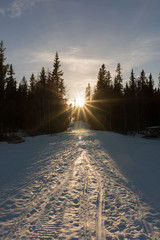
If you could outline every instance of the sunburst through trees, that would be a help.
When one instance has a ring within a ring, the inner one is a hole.
[[[62,70],[60,68],[61,66],[59,58],[58,53],[55,54],[53,65],[53,70],[46,71],[43,66],[37,78],[32,72],[30,79],[30,86],[28,83],[24,75],[17,88],[17,82],[15,78],[15,75],[12,64],[10,65],[5,63],[6,59],[4,53],[5,49],[1,40],[0,47],[0,114],[0,138],[2,141],[8,132],[12,133],[18,131],[19,129],[23,130],[29,134],[37,134],[52,133],[61,131],[65,130],[68,126],[69,122],[69,114],[67,101],[65,93],[65,89]]]
[[[90,124],[91,128],[97,129],[113,131],[124,133],[138,131],[142,130],[149,126],[160,125],[160,85],[158,85],[158,88],[154,88],[154,81],[151,73],[147,77],[143,69],[139,77],[135,78],[134,73],[132,68],[129,83],[128,81],[124,87],[123,80],[122,71],[120,63],[117,64],[115,79],[114,77],[113,81],[111,77],[110,71],[107,71],[105,66],[103,63],[98,73],[97,82],[95,89],[91,95],[91,91],[90,84],[88,84],[85,94],[85,103],[81,105],[77,104],[74,106],[72,114],[75,120],[82,120]]]
[[[77,121],[82,120],[90,124],[92,128],[96,129],[113,131],[125,133],[129,131],[139,131],[149,126],[160,125],[160,75],[158,79],[159,83],[157,89],[154,85],[154,81],[151,72],[148,76],[143,69],[138,77],[136,77],[132,68],[129,80],[124,87],[122,71],[120,63],[117,64],[116,73],[113,80],[110,72],[106,67],[103,63],[98,72],[96,87],[92,93],[90,84],[89,83],[84,94],[78,96],[75,102],[74,106],[68,105],[66,97],[63,74],[58,53],[56,53],[53,63],[53,69],[46,71],[43,66],[37,78],[32,72],[30,79],[30,85],[28,85],[27,78],[23,77],[18,86],[12,64],[6,64],[5,49],[3,45],[3,40],[0,43],[0,140],[3,140],[5,134],[7,137],[8,132],[13,133],[20,129],[25,131],[29,134],[37,134],[52,133],[66,130],[71,119]]]

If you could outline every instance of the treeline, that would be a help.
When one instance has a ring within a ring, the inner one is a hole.
[[[68,125],[69,121],[68,108],[67,101],[65,95],[65,90],[64,81],[59,58],[58,53],[56,53],[53,64],[53,69],[46,71],[44,67],[42,67],[41,71],[36,78],[34,74],[31,74],[29,86],[26,79],[24,76],[18,86],[12,64],[10,65],[5,63],[6,59],[4,54],[5,50],[3,45],[3,41],[1,41],[0,46],[0,135],[1,139],[5,133],[19,131],[17,130],[21,129],[31,134],[35,134],[52,133],[62,131],[66,129]]]
[[[139,131],[144,129],[149,126],[160,125],[160,74],[159,77],[159,84],[157,88],[154,86],[154,82],[151,72],[148,77],[147,77],[143,69],[139,77],[135,77],[134,71],[132,70],[130,75],[129,80],[124,87],[123,81],[122,70],[119,62],[116,69],[116,75],[113,81],[110,72],[106,70],[105,64],[103,64],[99,70],[98,74],[98,78],[97,82],[96,87],[91,97],[88,93],[90,89],[86,88],[86,105],[85,109],[87,114],[87,120],[91,125],[95,129],[105,129],[111,131],[126,133],[130,131]]]
[[[0,43],[0,140],[2,140],[5,134],[15,132],[21,129],[29,134],[34,135],[48,133],[53,133],[63,131],[67,128],[71,117],[77,120],[82,119],[87,122],[95,129],[100,129],[125,133],[132,131],[139,131],[144,129],[149,126],[160,125],[160,73],[159,76],[159,84],[157,88],[155,87],[151,72],[147,77],[143,69],[139,77],[135,77],[134,71],[132,70],[128,81],[124,86],[121,66],[119,62],[117,65],[115,79],[112,79],[110,71],[107,71],[104,63],[99,70],[97,82],[95,89],[91,95],[90,83],[86,89],[86,103],[81,109],[74,107],[72,112],[67,103],[63,75],[59,58],[58,53],[56,53],[53,63],[53,69],[46,71],[43,66],[37,77],[32,72],[30,79],[29,85],[25,77],[17,84],[12,64],[6,64],[5,49],[3,45],[3,40]]]

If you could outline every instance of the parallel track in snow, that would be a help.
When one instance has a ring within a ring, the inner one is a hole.
[[[150,213],[148,208],[143,207],[139,197],[118,169],[115,163],[103,149],[100,144],[96,139],[91,141],[89,137],[93,134],[92,130],[87,132],[88,140],[80,142],[75,142],[75,139],[78,134],[75,130],[72,134],[70,131],[68,141],[65,133],[65,142],[62,135],[60,145],[56,144],[48,146],[41,158],[32,164],[22,182],[12,190],[8,191],[5,195],[0,198],[0,225],[2,230],[0,234],[0,238],[5,240],[16,239],[63,239],[100,240],[109,239],[141,239],[154,240],[160,237],[159,232],[154,230],[153,223],[148,222],[146,216]],[[29,173],[33,173],[29,178]]]

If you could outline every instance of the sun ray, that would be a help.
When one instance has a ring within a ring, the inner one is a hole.
[[[87,116],[86,112],[84,108],[84,105],[82,109],[82,110],[85,121],[87,122]]]
[[[94,109],[100,110],[100,111],[104,112],[106,111],[98,107],[94,106],[93,105],[86,102],[85,105],[86,106],[88,106]]]
[[[103,99],[93,100],[90,102],[95,103],[104,103],[108,102],[109,103],[122,102],[122,99],[120,98],[111,98],[109,99]]]
[[[88,108],[84,105],[85,110],[86,110],[91,117],[103,128],[105,128],[103,124],[98,120]]]

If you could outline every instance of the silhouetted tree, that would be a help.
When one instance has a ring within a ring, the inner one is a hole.
[[[97,91],[102,91],[104,88],[106,79],[106,75],[107,71],[106,73],[105,63],[104,65],[103,63],[98,73],[98,78],[97,76],[98,79],[96,87]]]
[[[132,68],[131,72],[129,84],[130,92],[131,90],[131,95],[134,97],[136,93],[136,86],[134,73]]]
[[[57,51],[56,53],[53,65],[52,80],[54,85],[55,91],[55,93],[59,95],[60,84],[63,84],[63,77],[62,79],[63,74],[62,70],[60,70],[61,65],[60,62],[59,57]],[[63,91],[64,89],[62,90],[62,85],[61,87],[61,91]]]
[[[14,77],[15,74],[13,69],[12,65],[12,63],[9,67],[8,73],[7,71],[8,77],[6,79],[6,84],[7,82],[5,91],[6,93],[6,98],[8,101],[12,100],[13,96],[14,98],[16,94],[16,87],[17,83]]]
[[[117,74],[114,80],[114,95],[117,97],[122,96],[123,85],[122,84],[122,79],[121,66],[119,62],[117,65],[116,74],[117,72]]]
[[[5,99],[6,110],[5,115],[5,122],[8,126],[9,130],[13,132],[16,126],[16,118],[17,100],[17,86],[16,88],[17,83],[15,78],[14,77],[15,74],[13,69],[12,64],[9,66],[8,73],[7,71],[8,77],[6,79]]]
[[[91,89],[90,84],[89,82],[85,92],[85,100],[86,102],[91,100]]]
[[[36,81],[35,76],[32,72],[30,79],[30,94],[34,94],[36,89]]]
[[[4,56],[5,49],[3,45],[3,41],[1,41],[0,44],[0,135],[2,135],[4,130],[4,126],[5,110],[5,92],[6,80],[6,76],[8,68],[8,64],[5,64],[5,59],[6,61],[5,54]]]

